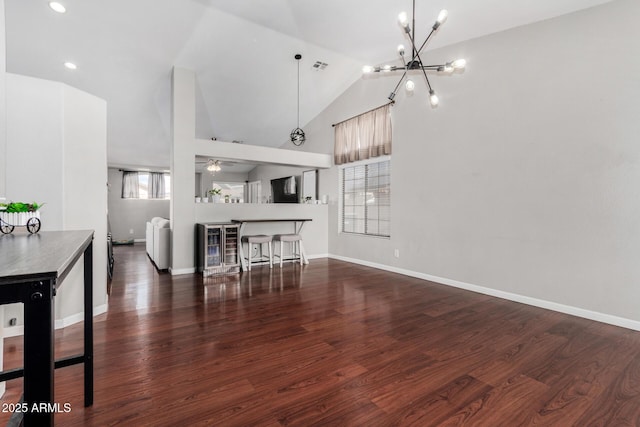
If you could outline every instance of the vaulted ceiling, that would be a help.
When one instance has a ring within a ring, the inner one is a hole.
[[[361,76],[362,65],[393,60],[396,46],[405,41],[395,18],[401,10],[410,11],[412,0],[61,0],[68,12],[60,15],[49,8],[46,0],[6,0],[7,71],[66,83],[105,99],[108,104],[108,160],[111,165],[169,166],[170,128],[171,70],[174,65],[194,70],[197,77],[197,110],[196,137],[228,141],[237,140],[256,145],[279,146],[287,142],[289,133],[297,124],[297,65],[293,55],[301,52],[300,125],[307,123]],[[449,18],[428,48],[432,49],[604,3],[611,0],[416,0],[417,39],[424,39],[440,9],[449,9]],[[312,65],[317,61],[329,64],[324,70],[315,72]],[[66,61],[76,62],[78,69],[71,72],[62,65]]]

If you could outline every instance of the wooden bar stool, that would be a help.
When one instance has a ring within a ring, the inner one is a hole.
[[[283,243],[286,242],[290,243],[292,259],[299,259],[300,265],[302,265],[304,261],[304,249],[301,236],[298,234],[279,234],[273,236],[274,246],[276,242],[279,242],[279,254],[276,254],[274,248],[274,257],[280,257],[280,266],[282,269],[283,257]],[[297,247],[297,254],[296,251],[296,245]]]
[[[268,258],[269,262],[269,267],[272,268],[273,264],[272,238],[272,236],[268,235],[247,235],[242,237],[242,244],[247,243],[248,249],[247,259],[248,261],[248,271],[251,271],[251,265],[254,260],[252,256],[252,246],[255,244],[259,245],[260,249],[260,257],[255,260],[257,261],[265,261],[265,257],[263,256],[262,251],[263,244],[268,244],[268,248],[269,254]]]

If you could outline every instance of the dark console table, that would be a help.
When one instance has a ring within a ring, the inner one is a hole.
[[[21,423],[15,418],[24,417],[22,421],[25,426],[53,426],[55,409],[54,390],[54,369],[84,363],[84,388],[85,406],[93,405],[93,284],[92,251],[93,231],[52,231],[33,234],[10,234],[0,236],[0,304],[24,303],[24,368],[0,372],[0,382],[24,376],[23,407],[29,409],[23,413],[15,413],[9,424]],[[84,255],[84,353],[54,361],[54,299],[57,289],[82,255]],[[30,411],[35,406],[38,410]]]

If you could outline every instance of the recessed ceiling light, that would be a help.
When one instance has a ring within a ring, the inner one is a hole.
[[[66,8],[60,3],[56,2],[49,2],[49,5],[51,9],[59,13],[64,13],[66,12]]]
[[[74,70],[78,69],[77,68],[77,65],[71,62],[65,62],[64,65],[67,69]]]

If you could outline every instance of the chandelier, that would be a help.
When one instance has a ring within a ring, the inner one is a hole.
[[[431,71],[450,73],[465,67],[466,63],[465,59],[458,59],[444,64],[430,65],[425,65],[421,57],[421,52],[432,36],[447,19],[448,13],[446,10],[442,10],[439,14],[436,21],[433,25],[429,34],[421,45],[417,48],[415,37],[415,0],[413,0],[413,4],[412,21],[410,26],[407,14],[403,12],[399,14],[398,21],[411,42],[411,54],[407,58],[405,48],[402,44],[398,46],[397,51],[402,61],[402,66],[385,65],[376,67],[370,66],[364,66],[362,71],[366,74],[375,73],[385,73],[397,71],[404,71],[398,83],[388,97],[389,100],[393,101],[399,88],[403,81],[405,81],[405,89],[409,92],[413,92],[415,85],[414,81],[407,77],[411,74],[421,73],[423,74],[429,90],[429,100],[432,107],[436,107],[439,102],[438,96],[432,88],[426,72]]]

